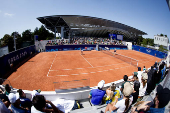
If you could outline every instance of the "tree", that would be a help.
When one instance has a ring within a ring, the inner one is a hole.
[[[164,36],[167,37],[167,35]]]
[[[8,46],[9,50],[9,52],[14,51],[14,42],[13,37],[8,34],[5,34],[3,38],[2,37],[3,42],[3,46]]]
[[[161,32],[160,36],[164,36]]]
[[[23,42],[24,41],[33,41],[33,39],[32,34],[30,29],[26,30],[22,33]]]
[[[137,41],[137,45],[141,45],[141,44],[143,41],[143,37],[141,36],[139,36]]]
[[[154,39],[147,38],[147,44],[153,46],[154,46]]]
[[[160,45],[159,47],[159,51],[165,52],[163,51],[169,51],[162,46],[164,45]]]

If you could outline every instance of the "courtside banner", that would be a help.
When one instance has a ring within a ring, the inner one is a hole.
[[[27,58],[31,56],[31,55],[35,53],[35,45],[34,45],[32,46],[31,46],[24,48],[18,50],[10,53],[1,57],[0,58],[1,65],[0,66],[0,76],[1,78],[6,74],[14,67],[23,61]]]
[[[57,46],[45,46],[46,48],[46,52],[59,51],[75,50],[85,49],[86,46],[88,50],[95,50],[96,49],[96,45],[59,45]],[[127,49],[127,46],[119,45],[100,45],[98,46],[104,49],[106,47],[113,49],[116,49],[114,48],[119,49]]]
[[[133,50],[139,51],[153,56],[160,58],[165,58],[167,55],[167,53],[162,52],[152,49],[148,48],[135,45],[132,46]]]

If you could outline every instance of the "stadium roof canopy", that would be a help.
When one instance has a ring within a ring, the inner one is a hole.
[[[48,16],[40,17],[37,18],[41,23],[45,25],[46,28],[54,32],[62,33],[61,32],[61,27],[64,27],[64,31],[71,33],[71,35],[87,37],[104,37],[108,36],[108,32],[109,33],[121,34],[127,37],[132,37],[140,35],[144,35],[148,34],[144,32],[137,29],[124,24],[123,24],[113,21],[100,18],[87,16],[75,15],[56,15],[52,16]]]

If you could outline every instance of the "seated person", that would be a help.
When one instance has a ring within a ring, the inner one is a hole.
[[[4,94],[6,94],[8,96],[10,94],[11,88],[8,83],[7,85],[6,83],[5,88],[5,90]]]
[[[0,98],[0,113],[11,113],[11,110],[7,109],[9,108],[7,107],[6,106],[1,100]]]
[[[77,102],[74,100],[58,99],[54,101],[51,102],[51,101],[46,100],[44,96],[42,95],[38,95],[34,96],[32,101],[33,105],[31,109],[31,110],[33,113],[36,112],[36,113],[39,112],[48,112],[63,113],[68,113],[72,110],[77,109],[77,105],[76,107]]]
[[[106,90],[106,93],[107,97],[104,97],[104,103],[108,104],[115,101],[117,102],[118,100],[119,97],[120,99],[120,95],[119,90],[115,90],[116,88],[116,86],[113,82],[110,87]]]
[[[39,89],[37,90],[33,90],[31,94],[32,98],[31,96],[31,100],[32,100],[34,96],[39,95],[40,95],[41,90]]]
[[[18,92],[20,97],[21,105],[23,108],[27,108],[31,109],[32,104],[30,99],[26,98],[26,94],[21,90],[23,89],[20,89],[16,92]]]
[[[102,80],[98,83],[98,89],[93,89],[91,90],[88,98],[91,98],[91,103],[94,105],[101,105],[102,103],[103,98],[106,92],[106,91],[101,89],[103,88],[105,82],[106,81]]]
[[[0,98],[3,103],[4,103],[7,108],[9,107],[11,103],[10,102],[8,98],[5,94],[0,94]]]
[[[114,103],[108,104],[105,110],[105,113],[108,111],[110,111],[110,113],[113,112],[123,113],[127,111],[133,100],[133,97],[131,95],[133,91],[133,88],[132,88],[130,83],[128,82],[127,81],[124,85],[123,94],[123,99],[119,100],[117,103]]]
[[[38,113],[39,112],[40,113],[49,112],[64,113],[64,110],[62,111],[57,108],[51,101],[46,100],[44,96],[42,95],[37,95],[33,97],[32,101],[33,107],[32,105],[31,111],[34,112]],[[52,108],[49,108],[47,104],[50,104]]]
[[[134,107],[133,106],[131,110],[132,112],[133,113],[137,113],[141,111],[145,111],[147,113],[164,113],[165,111],[165,106],[169,103],[170,99],[170,90],[167,88],[163,88],[165,89],[161,88],[163,89],[157,90],[157,92],[156,96],[153,101],[154,102],[150,101],[145,101],[147,102],[142,101],[138,102]]]
[[[11,102],[11,108],[12,112],[17,113],[31,113],[29,109],[28,108],[24,108],[20,106],[21,100],[20,102],[19,95],[18,93],[14,94],[15,93],[10,93],[8,97],[10,102]]]

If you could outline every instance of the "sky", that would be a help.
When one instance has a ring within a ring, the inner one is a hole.
[[[79,15],[96,17],[110,20],[118,22],[138,29],[147,33],[149,35],[143,35],[144,38],[152,38],[156,35],[161,33],[168,36],[170,39],[170,11],[167,4],[166,0],[0,0],[0,40],[6,34],[10,34],[15,31],[19,32],[21,35],[24,30],[31,29],[32,33],[36,27],[40,27],[42,25],[41,22],[36,19],[38,17],[56,15]]]

